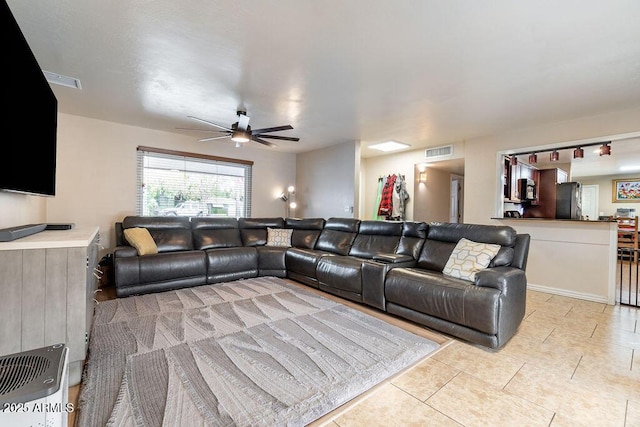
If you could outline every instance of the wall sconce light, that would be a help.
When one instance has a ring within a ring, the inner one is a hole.
[[[575,149],[573,153],[573,157],[574,159],[579,158],[584,158],[584,150],[580,147],[579,147]]]
[[[559,155],[558,151],[554,150],[550,155],[550,161],[555,162],[559,160]]]
[[[528,157],[528,161],[530,164],[534,164],[537,163],[537,154],[535,153],[530,153]]]
[[[420,171],[419,174],[419,182],[422,183],[426,183],[427,179],[427,175],[426,171]]]
[[[611,149],[610,142],[606,142],[600,147],[599,154],[601,156],[606,155],[610,155],[611,153]]]

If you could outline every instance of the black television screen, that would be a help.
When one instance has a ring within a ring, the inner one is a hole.
[[[1,0],[1,19],[4,35],[3,40],[9,50],[3,60],[2,77],[4,84],[2,92],[2,111],[0,115],[2,123],[3,135],[0,147],[0,189],[24,193],[51,196],[55,195],[56,183],[57,110],[57,100],[26,40],[5,0]]]

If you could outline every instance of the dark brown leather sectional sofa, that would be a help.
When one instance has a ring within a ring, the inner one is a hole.
[[[202,218],[129,216],[116,225],[116,241],[118,245],[114,252],[114,276],[117,297],[264,276],[286,277],[335,295],[379,309],[451,335],[491,348],[499,348],[512,337],[524,317],[526,298],[526,267],[530,238],[506,226],[441,223],[374,221],[345,218],[313,218],[305,219],[285,218]],[[442,271],[456,244],[462,238],[483,243],[497,244],[501,247],[488,268],[477,273],[473,282],[444,275]],[[141,226],[148,229],[158,248],[158,254],[139,256],[123,237],[123,229]],[[291,247],[267,246],[267,228],[287,228],[292,230]]]

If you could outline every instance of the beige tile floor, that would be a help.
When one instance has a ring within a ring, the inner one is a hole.
[[[313,423],[330,427],[378,426],[640,426],[640,311],[629,307],[608,305],[532,291],[527,291],[527,314],[518,332],[503,349],[495,351],[461,341],[437,336],[422,328],[356,304],[346,303],[419,333],[441,341],[444,345],[439,351],[398,376],[380,385],[365,395]]]
[[[342,413],[338,411],[323,424],[332,427],[371,426],[375,425],[400,426],[640,426],[640,312],[634,308],[601,304],[528,290],[526,316],[516,336],[500,350],[493,351],[454,339],[434,355],[382,386]]]

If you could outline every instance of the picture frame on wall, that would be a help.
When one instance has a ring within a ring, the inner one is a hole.
[[[613,182],[612,194],[614,203],[627,203],[640,202],[640,178],[629,178],[625,179],[614,179]]]

